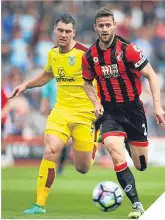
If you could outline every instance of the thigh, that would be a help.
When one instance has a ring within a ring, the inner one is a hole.
[[[127,141],[131,144],[135,146],[144,147],[148,146],[147,131],[147,122],[144,110],[142,105],[140,103],[135,106],[134,106],[127,112],[128,116],[129,117],[125,118],[125,123],[124,121],[123,125],[126,131],[128,137]]]
[[[84,118],[83,122],[81,118],[77,118],[77,122],[80,121],[81,123],[82,124],[76,123],[75,123],[72,129],[72,138],[73,142],[72,142],[74,150],[74,154],[75,158],[74,157],[75,166],[76,168],[81,167],[85,167],[89,169],[91,164],[91,158],[95,156],[96,151],[96,147],[94,143],[94,127],[93,122],[94,121],[87,119]]]
[[[74,124],[72,124],[71,136],[72,136],[73,143],[73,147],[78,151],[86,152],[91,151],[93,150],[94,142],[94,137],[95,131],[94,122],[89,118],[85,118],[84,116],[80,116],[75,119],[77,120],[74,120]]]
[[[107,113],[100,119],[99,124],[100,122],[100,131],[103,143],[106,137],[113,136],[118,136],[125,137],[126,139],[127,135],[124,128],[123,128],[122,124],[118,121],[117,117],[114,117],[116,116],[112,114],[114,113]]]
[[[59,138],[66,144],[70,136],[70,129],[68,125],[68,122],[65,116],[66,115],[62,110],[58,109],[53,109],[48,117],[48,118],[45,130],[45,134],[51,134],[57,136]]]
[[[90,168],[91,164],[91,160],[93,151],[82,151],[76,150],[74,147],[74,163],[76,168],[82,168],[84,167],[88,170]]]

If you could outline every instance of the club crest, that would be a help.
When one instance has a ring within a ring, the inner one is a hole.
[[[123,58],[123,52],[121,50],[120,52],[116,52],[116,57],[118,61],[121,61]]]
[[[74,56],[70,56],[69,58],[68,56],[69,62],[69,63],[72,67],[74,65],[76,61],[76,57]]]

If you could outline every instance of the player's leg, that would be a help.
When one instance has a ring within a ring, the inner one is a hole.
[[[97,150],[97,143],[91,142],[87,142],[79,140],[75,140],[73,141],[74,153],[74,161],[75,167],[77,171],[83,174],[87,173],[91,167],[92,167],[94,163]]]
[[[62,149],[58,162],[57,171],[57,175],[62,175],[63,173],[65,161],[67,157],[68,153],[68,147],[70,146],[66,146]]]
[[[141,142],[137,141],[133,141],[128,143],[129,144],[131,156],[135,167],[137,170],[142,171],[146,170],[148,162],[148,142]]]
[[[24,211],[24,214],[42,214],[46,212],[44,207],[46,203],[48,195],[50,191],[51,186],[55,178],[56,170],[56,164],[58,160],[61,151],[67,142],[70,135],[69,130],[67,126],[66,121],[61,119],[59,123],[57,121],[57,117],[59,117],[59,114],[55,114],[54,119],[51,114],[48,119],[45,134],[45,149],[42,161],[40,165],[40,167],[37,182],[37,197],[36,204],[31,208]]]
[[[127,165],[124,148],[124,136],[106,136],[108,137],[104,138],[103,137],[104,145],[110,154],[112,158],[114,166],[114,169],[116,173],[117,178],[120,184],[127,196],[130,200],[132,204],[133,204],[140,201],[139,200],[136,188],[135,181],[135,180],[131,171]]]
[[[84,174],[88,172],[91,166],[91,163],[92,151],[87,151],[85,152],[74,149],[74,162],[76,170],[82,174]],[[83,145],[86,144],[84,141],[81,146],[85,146]],[[80,147],[80,144],[79,145]]]
[[[31,208],[24,211],[24,214],[42,214],[46,213],[46,211],[44,207],[46,203],[51,186],[55,178],[56,170],[56,164],[60,153],[65,144],[59,137],[55,136],[55,134],[46,134],[45,137],[45,149],[44,153],[43,158],[40,165],[38,177],[37,182],[37,197],[36,204],[32,207]]]
[[[148,148],[147,129],[147,123],[144,111],[141,111],[137,109],[135,110],[139,112],[139,114],[134,115],[132,123],[132,125],[129,130],[128,133],[128,143],[130,151],[131,156],[135,167],[137,170],[142,171],[146,170],[148,162]]]
[[[60,135],[59,135],[48,130],[46,134],[45,135],[45,149],[42,161],[40,166],[38,178],[37,183],[37,199],[36,204],[38,204],[44,206],[45,206],[50,189],[51,186],[55,178],[56,170],[56,165],[60,155],[62,149],[64,148],[65,142],[64,138],[59,138]]]
[[[77,171],[83,174],[87,173],[89,169],[90,169],[94,162],[97,149],[97,143],[94,142],[94,133],[93,126],[91,130],[91,120],[89,123],[83,124],[75,124],[75,125],[72,132],[73,143],[74,153],[74,159],[75,167]]]
[[[136,142],[132,141],[130,144],[128,141],[128,143],[130,150],[131,157],[133,161],[134,165],[137,170],[142,171],[146,170],[148,161],[148,142]],[[144,212],[144,210],[142,204],[138,202],[138,203],[133,204],[132,209],[133,207],[133,212],[131,212],[128,216],[128,218],[139,218]],[[133,145],[134,144],[136,145]]]
[[[126,123],[125,128],[128,136],[127,143],[127,147],[129,150],[132,159],[135,166],[137,170],[142,171],[143,171],[147,168],[148,158],[148,149],[147,130],[147,123],[143,107],[141,103],[139,102],[130,108],[129,113],[131,120]],[[132,212],[127,216],[130,218],[139,218],[144,212],[144,210],[142,204],[138,202],[138,203],[133,204],[132,209],[133,207],[133,212]]]
[[[140,201],[139,200],[136,188],[135,181],[134,177],[131,171],[127,165],[124,149],[124,141],[127,136],[127,135],[124,129],[121,124],[116,121],[115,117],[111,117],[108,113],[107,117],[106,114],[103,118],[101,125],[101,133],[103,142],[108,151],[111,155],[114,165],[114,169],[116,173],[117,178],[121,186],[125,192],[132,204],[136,204]]]

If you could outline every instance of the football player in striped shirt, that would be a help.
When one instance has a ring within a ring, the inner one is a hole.
[[[137,170],[143,171],[147,168],[148,158],[148,148],[147,127],[147,123],[143,105],[140,99],[141,89],[141,75],[147,78],[149,82],[152,94],[154,106],[154,112],[157,122],[165,124],[165,113],[161,107],[160,96],[160,89],[158,83],[157,77],[149,62],[145,56],[144,58],[142,51],[132,43],[115,34],[116,23],[112,12],[109,9],[103,8],[98,11],[95,18],[94,28],[98,37],[96,43],[90,47],[88,51],[83,56],[82,62],[84,83],[84,89],[95,107],[95,113],[99,121],[101,134],[104,145],[112,156],[115,171],[119,182],[132,204],[133,211],[128,216],[128,218],[138,218],[143,214],[144,210],[137,193],[135,183],[134,177],[128,166],[125,158],[124,143],[125,142]],[[95,89],[92,82],[95,78],[97,81],[97,86],[101,102],[98,100]]]

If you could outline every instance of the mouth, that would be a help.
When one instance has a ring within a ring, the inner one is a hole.
[[[109,36],[109,34],[102,34],[103,37]]]
[[[59,39],[59,42],[64,43],[66,43],[66,40],[63,39]]]

